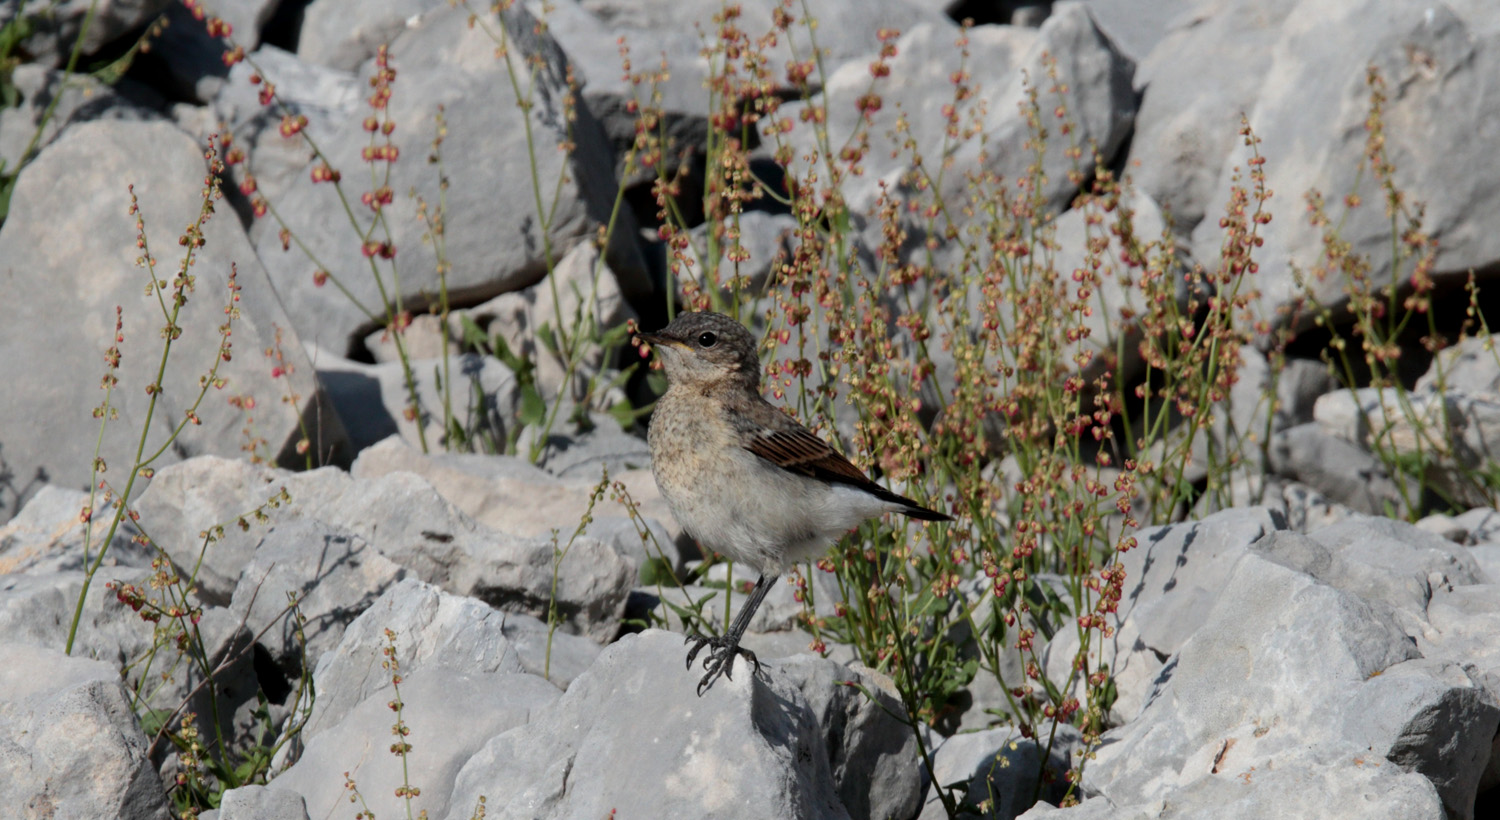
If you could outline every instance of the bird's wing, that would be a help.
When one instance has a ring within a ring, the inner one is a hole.
[[[749,438],[744,448],[779,467],[815,478],[849,484],[865,489],[876,487],[861,470],[816,435],[799,426],[775,430],[763,428]]]
[[[900,507],[897,511],[920,520],[939,521],[952,520],[949,516],[923,507],[910,499],[895,493],[870,480],[863,471],[794,419],[766,402],[758,400],[743,408],[736,425],[743,438],[745,449],[780,468],[818,480],[852,486]]]

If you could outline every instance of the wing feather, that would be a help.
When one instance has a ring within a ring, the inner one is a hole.
[[[786,415],[765,404],[767,420],[749,435],[744,445],[745,449],[782,469],[819,480],[847,485],[860,489],[884,501],[900,506],[899,512],[920,520],[939,521],[952,520],[948,515],[928,509],[905,497],[890,491],[868,478],[865,473],[827,443]]]
[[[805,429],[766,431],[751,438],[746,447],[751,452],[782,468],[816,478],[850,484],[865,489],[878,487],[857,467],[826,443]]]

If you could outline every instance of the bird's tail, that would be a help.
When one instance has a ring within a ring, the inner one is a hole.
[[[913,519],[927,521],[950,521],[954,519],[949,515],[926,508],[907,500],[906,506],[897,511]]]
[[[880,496],[882,500],[897,505],[894,511],[914,519],[926,521],[953,521],[952,517],[946,514],[926,508],[910,499],[880,487],[881,492]]]

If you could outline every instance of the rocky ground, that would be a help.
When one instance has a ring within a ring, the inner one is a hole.
[[[126,185],[133,185],[157,254],[198,214],[204,136],[228,128],[266,195],[335,273],[360,266],[304,150],[282,139],[241,62],[230,69],[189,8],[162,0],[103,3],[82,45],[93,61],[115,57],[162,13],[171,22],[123,81],[110,85],[62,70],[90,3],[66,0],[36,23],[4,85],[18,93],[0,112],[0,158],[15,168],[47,108],[57,105],[15,187],[0,237],[0,609],[0,803],[33,818],[167,818],[165,789],[191,762],[151,725],[187,703],[204,738],[248,751],[293,724],[304,728],[272,761],[274,779],[224,793],[218,820],[285,820],[354,815],[349,781],[378,818],[407,811],[394,789],[410,782],[429,818],[507,817],[944,818],[936,787],[952,785],[995,817],[1306,817],[1483,818],[1500,813],[1500,511],[1464,477],[1493,471],[1500,434],[1500,365],[1483,337],[1416,360],[1409,390],[1338,390],[1312,348],[1282,365],[1274,414],[1256,400],[1273,366],[1254,348],[1227,408],[1245,428],[1271,431],[1261,474],[1247,475],[1230,509],[1197,508],[1192,521],[1138,532],[1114,641],[1100,651],[1117,675],[1112,727],[1082,771],[1078,806],[1059,810],[1060,782],[1032,794],[1038,773],[1075,767],[1077,737],[1062,729],[1049,755],[984,713],[1001,695],[976,679],[966,712],[925,733],[926,761],[890,682],[839,644],[812,655],[789,587],[775,589],[746,639],[766,662],[763,676],[737,675],[698,699],[679,633],[638,626],[710,591],[659,583],[702,559],[656,492],[641,434],[597,413],[590,431],[560,428],[527,457],[422,453],[445,434],[436,407],[440,325],[411,332],[424,429],[407,414],[402,368],[379,329],[333,287],[322,287],[240,190],[207,226],[179,349],[191,359],[165,374],[153,434],[181,419],[216,348],[231,262],[241,286],[232,391],[259,404],[207,402],[150,476],[85,596],[73,655],[63,654],[89,562],[83,519],[99,427],[91,416],[116,305],[125,305],[117,430],[141,429],[161,325],[144,301]],[[1366,144],[1367,66],[1387,77],[1388,150],[1442,250],[1434,262],[1439,326],[1463,322],[1467,277],[1491,289],[1500,264],[1493,143],[1500,121],[1500,12],[1486,0],[1098,0],[1050,3],[812,2],[829,72],[828,101],[861,95],[881,27],[903,31],[883,117],[900,107],[928,128],[956,64],[954,16],[977,18],[969,69],[992,94],[983,124],[994,150],[953,155],[957,165],[1019,177],[1021,73],[1039,77],[1045,53],[1077,96],[1078,135],[1135,178],[1137,223],[1172,232],[1198,261],[1219,255],[1218,217],[1245,149],[1235,137],[1241,111],[1256,127],[1279,214],[1259,255],[1261,315],[1274,316],[1296,289],[1293,263],[1321,255],[1322,238],[1296,218],[1302,190],[1349,190]],[[645,211],[628,211],[602,252],[591,243],[622,186],[635,202],[648,183],[622,168],[620,147],[634,133],[615,41],[626,36],[639,60],[665,54],[675,67],[662,98],[667,128],[689,145],[708,133],[699,37],[718,1],[551,0],[547,30],[515,45],[540,65],[532,133],[544,176],[565,178],[547,237],[531,217],[526,124],[495,48],[446,0],[238,0],[211,4],[336,162],[359,168],[368,78],[382,42],[400,67],[392,114],[405,155],[424,156],[446,111],[447,235],[448,287],[473,325],[536,357],[542,392],[555,399],[565,378],[537,338],[537,321],[604,275],[589,309],[602,327],[660,319],[664,251]],[[143,666],[166,632],[141,619],[129,590],[157,591],[167,569],[137,537],[145,534],[194,582],[192,628],[217,684],[205,687],[199,666]],[[1468,512],[1418,517],[1380,456],[1420,457],[1425,430],[1368,423],[1396,403],[1458,442],[1450,457],[1425,464],[1429,480]],[[435,290],[437,259],[407,190],[437,200],[437,176],[417,161],[393,166],[395,242],[411,260],[400,286],[415,301]],[[486,410],[480,425],[504,441],[528,401],[517,373],[497,359],[467,355],[452,362]],[[763,202],[741,221],[750,279],[763,283],[794,219]],[[1367,251],[1390,237],[1380,207],[1352,211],[1342,236]],[[1049,173],[1060,238],[1082,230],[1067,173]],[[903,169],[878,153],[847,195],[854,209],[873,207],[876,182]],[[604,470],[638,505],[638,518],[594,492]],[[130,465],[137,439],[117,434],[99,452],[110,466]],[[570,127],[560,100],[570,66],[585,84]],[[1065,671],[1073,655],[1065,630],[1048,650],[1049,672]],[[744,2],[746,28],[765,27],[773,3]],[[405,761],[389,752],[396,720],[410,729]],[[607,382],[619,364],[600,354],[585,364]],[[558,250],[555,291],[543,276],[547,244]],[[324,467],[299,472],[303,436]],[[373,282],[350,277],[355,298],[378,299]],[[1373,281],[1403,275],[1376,261]],[[541,4],[508,10],[513,25]]]

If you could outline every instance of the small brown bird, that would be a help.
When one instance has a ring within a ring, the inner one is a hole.
[[[670,387],[654,409],[648,435],[656,482],[679,524],[705,547],[757,570],[760,579],[724,637],[689,636],[688,668],[705,645],[712,646],[698,690],[700,697],[721,675],[730,676],[737,653],[759,668],[754,654],[738,646],[751,617],[777,579],[795,562],[816,557],[860,522],[892,511],[925,521],[950,521],[949,516],[926,508],[871,481],[861,470],[782,410],[768,403],[759,392],[761,367],[754,338],[742,325],[722,313],[681,313],[668,327],[654,334],[637,334],[660,354]]]

